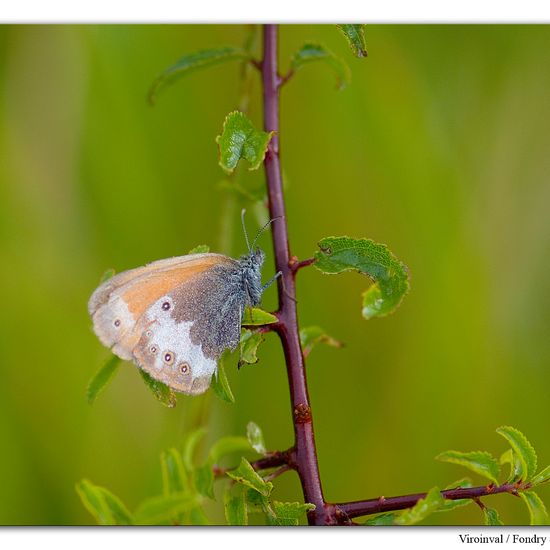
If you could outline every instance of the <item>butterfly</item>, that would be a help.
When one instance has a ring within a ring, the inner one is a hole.
[[[178,392],[192,395],[201,394],[207,390],[217,369],[218,359],[225,350],[235,350],[239,344],[243,314],[246,306],[259,306],[263,292],[282,274],[277,272],[265,285],[261,281],[261,270],[266,254],[259,248],[254,248],[258,237],[275,220],[271,220],[259,231],[251,246],[246,233],[243,210],[241,218],[248,252],[238,259],[215,253],[198,253],[155,261],[144,266],[117,274],[100,285],[89,298],[88,307],[93,323],[93,328],[101,343],[122,359],[132,361],[151,376]]]

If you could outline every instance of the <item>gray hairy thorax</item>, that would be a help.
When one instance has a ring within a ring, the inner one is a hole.
[[[255,306],[259,304],[263,290],[261,282],[261,269],[265,256],[263,252],[258,249],[236,260],[215,265],[195,278],[180,285],[169,294],[174,303],[172,316],[176,322],[193,321],[190,333],[191,340],[194,344],[201,345],[205,357],[217,359],[225,349],[233,350],[239,345],[243,311],[246,306]]]

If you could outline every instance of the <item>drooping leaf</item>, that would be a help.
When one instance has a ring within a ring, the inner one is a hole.
[[[276,316],[261,309],[257,308],[246,308],[243,315],[242,324],[244,326],[259,326],[269,324],[277,323],[278,321]]]
[[[159,525],[170,521],[183,512],[189,511],[192,507],[196,505],[196,498],[192,495],[188,493],[174,493],[172,494],[159,496],[148,499],[141,504],[135,514],[136,524],[141,525]]]
[[[162,452],[160,457],[163,488],[163,492],[165,495],[185,492],[189,492],[189,481],[187,473],[183,464],[183,460],[181,454],[177,449],[172,448]]]
[[[348,42],[354,54],[358,57],[366,57],[367,55],[366,43],[364,30],[365,24],[340,24],[336,26],[341,30]]]
[[[267,482],[257,473],[246,459],[241,458],[241,462],[237,468],[228,472],[227,475],[236,481],[256,491],[267,498],[272,490],[273,486],[271,482]]]
[[[261,130],[257,130],[247,116],[243,112],[235,111],[227,115],[223,125],[222,134],[216,138],[219,148],[219,164],[227,173],[231,173],[236,167],[241,157],[250,163],[250,170],[258,169],[264,159],[269,142],[274,134],[274,132],[267,133]]]
[[[271,525],[294,526],[299,525],[299,519],[309,511],[315,509],[315,505],[309,503],[287,502],[272,501],[269,512],[273,512],[267,514],[268,523]]]
[[[550,480],[550,466],[548,466],[542,470],[531,480],[532,486],[534,486],[542,484]]]
[[[379,514],[368,519],[362,525],[378,526],[389,525],[394,525],[394,523],[399,514],[395,512],[388,512],[386,513]]]
[[[152,392],[156,399],[168,408],[172,408],[176,406],[177,400],[175,392],[170,388],[161,382],[153,378],[145,371],[141,369],[138,369],[141,376],[149,390]]]
[[[183,447],[183,452],[182,454],[183,462],[188,472],[192,471],[194,467],[194,456],[196,448],[201,439],[206,435],[206,431],[204,428],[200,428],[188,434],[185,440]]]
[[[235,402],[235,398],[231,389],[225,370],[225,353],[219,361],[216,374],[212,378],[211,386],[215,394],[222,399],[222,400],[232,404]]]
[[[536,474],[537,464],[537,456],[535,450],[525,436],[520,431],[513,427],[509,426],[503,426],[496,429],[497,433],[505,438],[510,444],[515,454],[518,458],[521,464],[522,470],[520,474],[520,478],[525,481],[529,481]]]
[[[497,510],[489,507],[483,508],[484,522],[485,525],[500,526],[504,525],[500,519]]]
[[[530,525],[549,525],[549,518],[544,503],[536,493],[532,491],[528,491],[526,492],[520,492],[519,495],[527,505],[530,515]]]
[[[190,250],[187,254],[198,254],[207,253],[210,251],[210,247],[208,245],[202,244],[203,245],[198,245]]]
[[[113,354],[95,374],[90,381],[88,385],[86,394],[88,403],[92,405],[99,394],[113,378],[120,366],[121,360]]]
[[[126,507],[119,498],[105,488],[96,485],[85,479],[76,484],[76,490],[83,504],[99,525],[134,525],[134,519]]]
[[[228,525],[248,525],[248,517],[245,492],[244,487],[240,485],[238,485],[233,492],[229,488],[224,495],[224,505],[226,521]]]
[[[212,465],[208,462],[202,466],[196,467],[193,471],[193,480],[195,488],[200,494],[213,500],[215,499],[214,490],[214,475],[212,469]]]
[[[362,314],[367,319],[392,313],[398,306],[409,288],[407,269],[388,249],[385,245],[376,243],[369,239],[356,239],[345,237],[326,237],[318,243],[320,250],[315,253],[315,268],[326,274],[337,274],[345,271],[354,270],[369,276],[374,282],[363,294]]]
[[[473,502],[471,499],[457,499],[455,500],[445,499],[443,506],[436,512],[446,512],[454,509],[460,507],[465,506]],[[452,483],[445,487],[446,491],[448,489],[464,488],[471,487],[474,486],[469,478],[463,478]]]
[[[441,508],[444,504],[444,500],[438,488],[434,487],[428,492],[426,496],[418,501],[412,508],[405,510],[394,520],[397,525],[413,525],[423,520],[431,514]]]
[[[246,364],[254,364],[258,362],[257,353],[258,347],[265,339],[264,335],[260,332],[244,329],[241,331],[240,350],[240,354],[238,366],[239,368]]]
[[[337,78],[337,86],[340,90],[346,87],[349,83],[351,79],[351,73],[349,68],[345,62],[336,56],[326,48],[318,44],[312,44],[308,43],[303,45],[293,56],[291,60],[291,69],[295,71],[312,62],[321,61],[325,63],[335,71]]]
[[[310,326],[300,330],[300,339],[303,350],[304,356],[307,357],[315,346],[320,343],[339,348],[343,346],[342,342],[335,339],[330,336],[319,326]]]
[[[453,451],[446,451],[437,456],[436,459],[445,462],[461,465],[480,475],[489,479],[494,483],[498,485],[498,477],[500,473],[500,468],[498,462],[489,453],[480,451],[465,452]]]
[[[251,446],[256,452],[260,454],[264,454],[267,452],[266,449],[263,434],[261,430],[258,425],[251,421],[247,425],[247,435],[248,441]]]
[[[203,50],[184,56],[173,65],[169,67],[158,76],[153,83],[149,91],[148,97],[150,102],[153,104],[159,92],[182,77],[194,71],[234,60],[250,60],[250,56],[246,51],[239,48],[231,47],[222,47],[222,48]]]

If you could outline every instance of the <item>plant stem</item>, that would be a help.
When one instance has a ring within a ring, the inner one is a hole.
[[[281,173],[279,153],[279,89],[281,80],[278,69],[277,25],[263,25],[264,48],[261,68],[263,89],[264,128],[266,132],[276,131],[269,145],[264,162],[268,191],[270,218],[279,218],[273,225],[273,240],[276,269],[282,273],[278,280],[278,290],[279,306],[277,314],[280,321],[274,327],[282,342],[287,368],[292,408],[295,439],[294,453],[291,467],[297,471],[302,485],[305,502],[314,504],[316,509],[308,513],[309,524],[318,525],[326,524],[328,518],[320,480],[314,437],[312,417],[308,394],[304,360],[300,342],[295,297],[295,273],[290,264],[291,259]]]

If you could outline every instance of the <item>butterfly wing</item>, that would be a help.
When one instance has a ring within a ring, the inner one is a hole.
[[[212,375],[216,370],[218,357],[225,348],[235,348],[239,341],[243,299],[239,297],[239,265],[235,260],[219,254],[196,254],[154,262],[144,267],[121,273],[102,284],[93,294],[89,302],[89,310],[94,323],[94,329],[100,340],[118,356],[135,362],[152,376],[178,391],[191,394],[202,393],[208,388]],[[210,334],[210,330],[220,330],[220,334]]]

